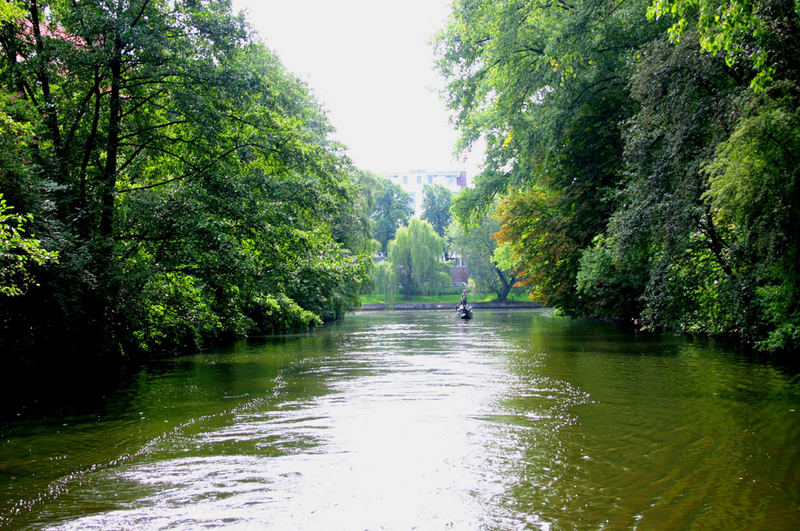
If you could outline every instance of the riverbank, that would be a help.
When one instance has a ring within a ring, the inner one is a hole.
[[[475,309],[535,309],[544,307],[540,303],[532,302],[502,301],[496,301],[494,302],[475,302],[470,305]],[[437,303],[397,303],[387,309],[395,310],[451,310],[457,305],[452,302],[439,302]],[[380,311],[387,310],[386,304],[363,304],[359,311]]]

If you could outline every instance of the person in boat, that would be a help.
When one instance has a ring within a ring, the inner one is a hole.
[[[468,310],[469,309],[469,305],[467,299],[467,291],[465,288],[462,292],[461,299],[459,305],[456,309],[464,308],[462,309]]]

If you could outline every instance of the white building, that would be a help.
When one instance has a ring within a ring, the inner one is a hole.
[[[413,170],[407,172],[385,173],[381,176],[388,178],[394,183],[398,185],[411,196],[415,217],[421,217],[423,210],[422,206],[423,200],[423,189],[425,185],[442,185],[454,193],[456,193],[467,186],[467,176],[465,171],[438,171],[432,172],[421,170]]]

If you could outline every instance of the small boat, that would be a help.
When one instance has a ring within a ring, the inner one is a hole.
[[[457,316],[461,319],[471,319],[473,315],[473,312],[470,306],[468,304],[467,306],[459,305],[456,310]]]

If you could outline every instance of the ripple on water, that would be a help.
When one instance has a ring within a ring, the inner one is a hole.
[[[492,521],[474,497],[491,483],[503,491],[502,460],[487,459],[484,423],[503,424],[488,414],[498,403],[497,388],[504,380],[502,354],[510,347],[487,329],[480,337],[456,343],[443,341],[439,331],[427,331],[421,326],[392,326],[380,332],[348,336],[348,351],[289,368],[281,373],[289,392],[310,383],[311,393],[297,393],[296,398],[239,411],[231,418],[197,424],[170,439],[141,464],[130,463],[117,477],[134,488],[119,508],[65,524],[69,526],[127,527],[190,527],[219,523],[214,515],[226,514],[225,527],[330,528],[478,527]],[[414,333],[412,348],[404,336]]]
[[[466,529],[684,527],[734,522],[796,524],[800,423],[790,410],[798,408],[797,382],[747,364],[728,363],[724,357],[708,360],[668,343],[666,350],[640,338],[620,337],[614,328],[579,320],[539,319],[535,313],[481,313],[485,318],[462,324],[433,313],[366,316],[320,332],[325,341],[296,343],[304,346],[291,356],[292,342],[263,350],[264,363],[286,360],[269,378],[257,377],[265,392],[239,392],[238,380],[260,370],[260,355],[218,361],[225,379],[191,381],[207,396],[214,385],[229,404],[208,415],[184,420],[145,445],[128,450],[124,459],[99,465],[52,484],[60,493],[35,505],[30,522],[64,528],[144,528],[193,529],[201,527],[300,529],[459,528]]]

